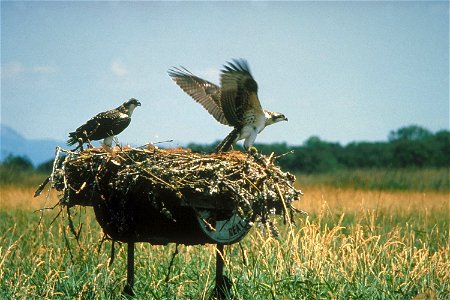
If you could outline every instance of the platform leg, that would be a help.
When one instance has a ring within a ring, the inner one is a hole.
[[[229,279],[224,276],[223,275],[223,267],[224,263],[223,259],[224,255],[223,250],[224,245],[222,244],[217,244],[216,263],[216,286],[214,294],[215,294],[215,298],[220,300],[228,298],[226,296],[230,291],[231,286],[231,282],[229,282]]]
[[[124,293],[130,295],[130,296],[134,296],[133,285],[134,287],[134,242],[129,242],[127,245],[127,283],[125,287],[124,288]]]
[[[221,288],[223,285],[223,269],[224,265],[223,254],[224,245],[222,244],[217,244],[216,263],[216,288]]]

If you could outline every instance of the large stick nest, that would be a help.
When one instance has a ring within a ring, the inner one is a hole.
[[[69,151],[58,148],[53,170],[50,180],[53,188],[63,193],[59,204],[69,207],[76,205],[87,206],[94,206],[97,201],[107,201],[113,197],[146,199],[163,214],[171,218],[170,207],[191,205],[194,210],[200,207],[212,209],[231,209],[243,217],[266,222],[271,213],[283,214],[286,219],[291,219],[294,210],[293,201],[300,200],[301,192],[294,188],[295,176],[287,172],[283,172],[274,163],[274,156],[265,156],[258,153],[245,153],[234,151],[216,154],[203,154],[184,149],[161,149],[150,145],[142,148],[116,147],[111,149],[93,148],[78,152]]]

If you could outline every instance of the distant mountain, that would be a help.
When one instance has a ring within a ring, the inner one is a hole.
[[[36,166],[53,158],[55,153],[56,146],[65,144],[63,142],[59,141],[44,139],[41,140],[27,139],[10,127],[4,125],[0,125],[0,161],[2,161],[10,154],[18,156],[25,156],[29,158],[35,166]]]

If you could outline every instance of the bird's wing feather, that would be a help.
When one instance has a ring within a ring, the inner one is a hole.
[[[131,122],[131,118],[117,110],[112,110],[100,113],[95,116],[89,120],[84,124],[76,129],[77,136],[82,138],[86,138],[90,140],[99,140],[112,135],[116,135],[123,131]]]
[[[197,102],[201,104],[217,121],[225,125],[229,125],[220,105],[220,88],[216,85],[208,81],[202,79],[194,75],[187,70],[183,68],[172,68],[168,72],[172,79],[189,95]]]
[[[253,110],[257,113],[263,113],[263,111],[257,95],[257,84],[250,72],[247,62],[244,60],[235,60],[224,67],[221,74],[221,86],[222,86],[220,103],[226,118],[231,125],[236,126],[243,126],[244,117],[243,116],[247,110]]]
[[[233,145],[237,140],[239,136],[240,131],[240,127],[236,127],[228,134],[222,142],[217,145],[214,151],[216,153],[225,152],[229,150],[230,150]]]

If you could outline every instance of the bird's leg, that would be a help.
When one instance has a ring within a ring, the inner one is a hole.
[[[112,149],[113,149],[112,147],[112,143],[114,136],[110,136],[106,137],[103,141],[102,149],[103,147],[108,153],[112,153],[113,152]]]
[[[88,138],[87,142],[88,144],[88,148],[94,148],[94,146],[92,145],[90,140]]]
[[[88,148],[94,148],[93,145],[92,145],[87,132],[86,129],[83,133],[86,141],[88,144]],[[79,143],[83,143],[83,138],[79,138]],[[81,145],[81,150],[83,150],[82,146]]]
[[[258,163],[263,165],[266,167],[270,164],[271,160],[270,158],[268,159],[261,153],[257,151],[257,149],[253,146],[248,149],[248,155],[253,157]]]
[[[78,138],[78,144],[79,144],[77,148],[76,147],[74,151],[77,151],[75,150],[80,149],[80,151],[83,151],[83,142],[82,138]]]
[[[113,140],[116,146],[120,146],[119,140],[118,140],[117,136],[113,136]]]
[[[245,150],[250,151],[250,148],[254,148],[253,145],[256,139],[258,133],[255,127],[251,127],[251,129],[248,128],[250,127],[245,127],[244,126],[243,131],[245,130],[247,135],[244,142],[244,146]]]
[[[112,142],[114,138],[114,136],[109,136],[105,138],[104,137],[103,144],[105,146],[111,147],[112,146]]]

